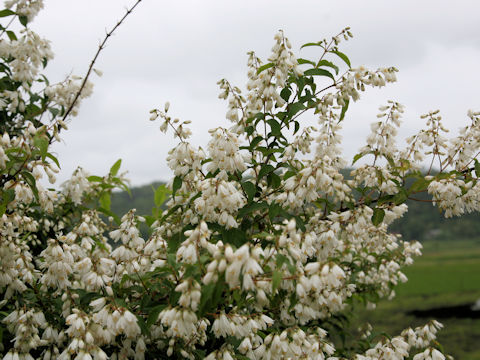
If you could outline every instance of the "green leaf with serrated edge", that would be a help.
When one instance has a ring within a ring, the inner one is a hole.
[[[174,179],[172,187],[172,193],[175,197],[176,192],[181,188],[182,184],[182,178],[178,176],[177,175]]]
[[[164,202],[166,198],[167,190],[166,186],[163,184],[162,184],[155,190],[154,197],[154,202],[157,207],[161,207],[161,206]]]
[[[242,187],[247,195],[249,203],[254,197],[256,192],[256,188],[254,184],[248,181],[242,183]]]
[[[329,67],[335,70],[335,72],[338,76],[339,70],[338,66],[337,66],[331,62],[327,60],[323,59],[316,64],[316,67],[325,66]]]
[[[261,167],[261,168],[258,175],[258,179],[260,179],[262,178],[269,173],[275,170],[275,169],[272,165],[268,164],[266,164]]]
[[[346,101],[345,99],[345,104],[342,108],[339,121],[342,121],[344,119],[346,112],[347,111],[349,106],[349,101],[350,101],[348,98]]]
[[[331,51],[331,52],[339,57],[351,68],[351,64],[349,58],[343,53],[337,50],[333,50],[335,51]]]
[[[304,109],[305,109],[305,107],[302,103],[298,102],[296,103],[290,104],[287,109],[288,109],[288,114],[291,118],[292,117],[300,111]]]
[[[378,226],[383,220],[385,215],[385,211],[383,209],[379,208],[375,208],[374,211],[374,212],[371,218],[373,225]]]
[[[121,165],[122,160],[120,159],[118,159],[112,166],[110,169],[109,174],[112,176],[116,176]]]
[[[273,63],[267,63],[267,64],[260,66],[257,71],[257,75],[261,73],[263,71],[267,69],[271,68],[276,65]]]
[[[307,76],[325,76],[331,78],[334,82],[335,80],[335,79],[333,75],[328,71],[324,69],[316,68],[312,68],[314,69],[309,69],[304,72],[304,75]]]
[[[276,290],[277,290],[281,283],[282,279],[282,273],[279,271],[275,271],[273,272],[272,281],[272,291],[274,294]]]
[[[303,44],[300,49],[304,48],[305,47],[317,46],[321,46],[322,43],[321,42],[317,42],[315,43],[311,42],[309,43]]]

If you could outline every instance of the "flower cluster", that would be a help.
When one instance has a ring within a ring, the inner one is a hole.
[[[350,100],[355,102],[368,87],[381,87],[396,80],[394,67],[371,70],[362,67],[352,68],[348,57],[339,50],[341,40],[352,38],[348,28],[330,39],[304,45],[320,50],[319,59],[298,59],[283,32],[276,33],[271,55],[265,64],[253,53],[249,53],[247,93],[221,79],[221,98],[228,100],[227,118],[232,124],[230,128],[213,128],[206,152],[189,144],[189,122],[170,117],[168,102],[162,110],[151,110],[151,120],[161,119],[160,131],[171,129],[180,142],[166,158],[175,177],[156,191],[153,215],[139,216],[133,209],[120,218],[109,209],[112,189],[126,189],[124,174],[119,174],[120,161],[114,164],[106,177],[92,176],[79,168],[59,190],[45,189],[39,182],[45,175],[53,184],[59,163],[48,147],[67,126],[65,117],[76,114],[79,99],[91,92],[91,85],[74,77],[37,93],[31,92],[43,60],[52,58],[48,43],[27,29],[19,40],[12,31],[0,40],[0,53],[6,82],[16,89],[0,92],[0,106],[6,118],[0,126],[0,304],[1,356],[5,359],[136,359],[173,357],[191,359],[338,359],[347,352],[336,340],[339,330],[328,325],[335,316],[347,315],[358,298],[373,306],[372,300],[395,295],[395,285],[407,280],[401,269],[422,253],[420,243],[402,241],[399,235],[389,233],[388,226],[408,210],[405,201],[420,192],[430,192],[433,202],[449,216],[480,210],[478,177],[479,113],[469,112],[471,123],[449,142],[437,111],[426,114],[426,129],[408,139],[406,149],[399,149],[395,139],[404,107],[393,101],[382,107],[365,145],[353,159],[366,161],[347,173],[347,161],[342,157],[340,134]],[[368,334],[351,340],[351,360],[383,359],[445,360],[435,338],[442,325],[433,321],[422,327],[404,330],[399,336],[376,338]],[[5,16],[19,17],[20,23],[29,22],[42,6],[42,1],[7,1]],[[298,119],[308,111],[316,117],[317,125],[306,125]],[[425,158],[433,162],[426,174],[419,171]],[[51,115],[47,122],[41,122],[43,112]],[[172,195],[163,205],[167,192]]]

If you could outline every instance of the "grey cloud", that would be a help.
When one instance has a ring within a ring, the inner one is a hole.
[[[76,163],[101,174],[119,157],[124,158],[125,167],[129,169],[133,183],[143,183],[156,179],[166,179],[169,173],[164,159],[175,142],[170,136],[158,132],[158,124],[148,122],[148,111],[170,100],[173,115],[192,120],[193,144],[205,147],[208,140],[206,129],[218,126],[229,126],[225,119],[226,104],[217,99],[216,80],[225,77],[241,87],[245,84],[246,52],[254,49],[262,58],[268,58],[274,33],[283,28],[297,50],[304,43],[333,35],[346,26],[352,26],[355,38],[343,46],[355,65],[365,64],[372,67],[396,65],[400,70],[398,84],[365,94],[360,102],[352,107],[346,123],[344,148],[349,157],[361,146],[363,140],[358,134],[368,134],[368,121],[375,120],[376,108],[391,97],[407,105],[403,135],[420,128],[418,115],[433,108],[441,107],[453,128],[457,127],[469,107],[479,107],[476,85],[480,79],[476,67],[480,59],[480,44],[477,21],[480,6],[477,2],[462,0],[453,3],[444,1],[405,1],[393,3],[381,0],[360,2],[356,1],[273,1],[159,1],[145,0],[109,42],[96,65],[106,74],[101,78],[93,78],[96,84],[92,98],[86,101],[78,118],[74,119],[64,137],[66,145],[56,146],[65,170],[59,178],[65,179]],[[123,13],[123,6],[134,2],[113,0],[93,1],[49,0],[33,28],[51,40],[57,56],[47,74],[57,80],[72,70],[78,74],[83,74],[104,33]],[[308,56],[312,52],[302,51],[300,56]]]

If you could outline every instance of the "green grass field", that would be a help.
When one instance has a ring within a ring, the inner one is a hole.
[[[424,244],[424,255],[411,266],[403,270],[409,279],[407,283],[399,285],[396,290],[397,296],[393,301],[381,301],[375,311],[363,311],[356,320],[360,323],[367,321],[373,325],[375,331],[385,332],[391,335],[396,335],[406,327],[422,325],[432,318],[417,318],[407,312],[414,310],[423,310],[467,304],[480,299],[480,240],[465,240],[463,241],[439,242]],[[461,360],[480,360],[480,319],[462,318],[450,318],[438,319],[446,326],[439,334],[438,340],[443,345],[446,352]]]

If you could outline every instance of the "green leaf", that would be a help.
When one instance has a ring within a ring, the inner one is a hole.
[[[337,50],[333,51],[331,51],[332,53],[337,55],[339,57],[351,68],[351,64],[349,58],[343,53]]]
[[[111,210],[111,200],[110,193],[106,192],[105,192],[100,196],[99,201],[101,207],[107,210]]]
[[[424,191],[426,190],[429,184],[429,180],[428,182],[424,177],[417,179],[408,190],[410,194]]]
[[[272,203],[269,208],[269,212],[268,214],[271,222],[275,217],[284,213],[284,212],[283,208],[278,204],[276,203]]]
[[[475,160],[475,165],[474,163],[475,173],[477,178],[480,177],[480,164],[476,158]]]
[[[267,69],[271,68],[276,65],[273,63],[267,63],[267,64],[260,66],[257,71],[257,75],[261,73],[263,71]]]
[[[9,9],[5,9],[0,11],[0,17],[4,17],[13,15],[17,14],[15,12]]]
[[[342,121],[344,119],[346,112],[347,111],[349,106],[349,101],[350,101],[348,98],[346,101],[345,99],[345,104],[342,108],[339,121]]]
[[[55,156],[50,153],[48,153],[47,152],[46,157],[51,159],[56,165],[59,169],[61,168],[60,164],[58,160]]]
[[[253,200],[254,197],[256,192],[256,188],[254,184],[248,181],[242,183],[242,186],[247,195],[248,199],[249,202]]]
[[[101,177],[92,175],[92,176],[87,177],[87,180],[91,182],[103,182],[104,179]]]
[[[245,231],[236,228],[232,228],[227,230],[226,229],[222,231],[223,242],[226,243],[232,244],[239,248],[246,243],[248,239],[247,238]]]
[[[19,20],[22,25],[26,27],[28,23],[28,19],[27,16],[19,16]]]
[[[266,164],[261,167],[261,168],[258,175],[258,179],[262,179],[263,177],[271,172],[273,172],[275,169],[272,165],[268,164]]]
[[[309,69],[304,72],[304,75],[307,76],[325,76],[331,78],[334,82],[335,80],[335,79],[333,75],[328,71],[324,69],[316,68],[312,68],[314,69]]]
[[[310,64],[314,66],[317,65],[313,61],[301,58],[297,59],[298,64]]]
[[[383,209],[379,208],[375,208],[371,220],[373,224],[373,225],[378,226],[383,220],[385,215],[385,211]]]
[[[147,320],[146,325],[148,329],[158,320],[158,317],[161,311],[165,308],[166,308],[166,304],[161,304],[159,305],[158,305],[148,311],[148,316]]]
[[[317,46],[321,46],[322,43],[321,42],[317,42],[315,43],[311,42],[309,43],[303,44],[300,49],[304,48],[305,47]]]
[[[38,200],[38,191],[36,185],[36,181],[34,177],[30,172],[26,171],[22,171],[21,174],[26,183],[29,185],[36,199]]]
[[[13,31],[9,30],[6,31],[6,32],[8,36],[11,41],[16,41],[18,40],[16,35]]]
[[[278,176],[275,172],[271,172],[271,173],[267,175],[267,184],[271,187],[275,189],[279,187],[281,183],[281,179],[279,175]]]
[[[121,165],[122,160],[120,159],[116,161],[110,169],[109,174],[112,176],[116,176]]]
[[[290,260],[284,255],[282,254],[277,254],[276,258],[276,262],[277,268],[280,268],[284,265],[282,264],[286,264],[289,271],[293,276],[296,272],[296,268],[295,265],[291,264]]]
[[[47,155],[48,148],[49,146],[49,142],[48,138],[44,135],[40,134],[37,134],[34,138],[34,145],[39,149],[41,157],[42,157],[42,161],[44,161]]]
[[[323,59],[316,64],[316,67],[325,66],[329,67],[335,70],[335,72],[338,76],[339,70],[338,66],[337,66],[331,62],[327,60]]]
[[[300,111],[306,108],[305,107],[302,102],[295,102],[297,103],[290,104],[288,107],[288,114],[291,118],[292,117]]]
[[[296,175],[296,172],[291,170],[288,171],[284,174],[283,179],[286,180],[291,177]]]
[[[356,154],[353,159],[352,164],[352,165],[354,164],[366,154],[360,153],[358,154]]]
[[[163,184],[162,184],[155,190],[154,197],[154,202],[157,207],[161,207],[163,204],[166,198],[167,190],[166,186]]]
[[[176,193],[181,187],[182,185],[182,178],[178,176],[177,175],[174,179],[172,187],[172,193],[174,197]]]
[[[276,290],[277,290],[281,283],[282,279],[282,273],[279,271],[277,270],[273,272],[272,281],[272,291],[274,294]]]
[[[250,145],[250,149],[254,150],[253,149],[263,140],[263,137],[262,136],[258,136],[256,137],[251,141]]]
[[[271,129],[271,133],[273,136],[277,136],[281,135],[281,126],[277,121],[273,119],[266,120],[268,121],[266,122],[270,125]]]
[[[137,319],[137,323],[141,330],[141,333],[146,336],[149,336],[150,334],[149,329],[144,320],[140,315],[136,315]]]
[[[395,204],[395,205],[399,205],[405,202],[408,198],[408,196],[406,191],[403,187],[392,199]]]
[[[216,285],[216,283],[212,282],[207,285],[203,285],[201,288],[201,297],[199,307],[199,312],[200,314],[204,314],[205,310],[208,309],[209,302],[211,301]]]
[[[286,87],[281,90],[280,95],[284,101],[285,100],[287,103],[290,97],[292,92],[291,91],[288,87]]]
[[[240,218],[255,211],[264,209],[268,208],[268,204],[266,202],[262,202],[258,203],[257,202],[253,202],[246,205],[238,211],[238,217]]]

